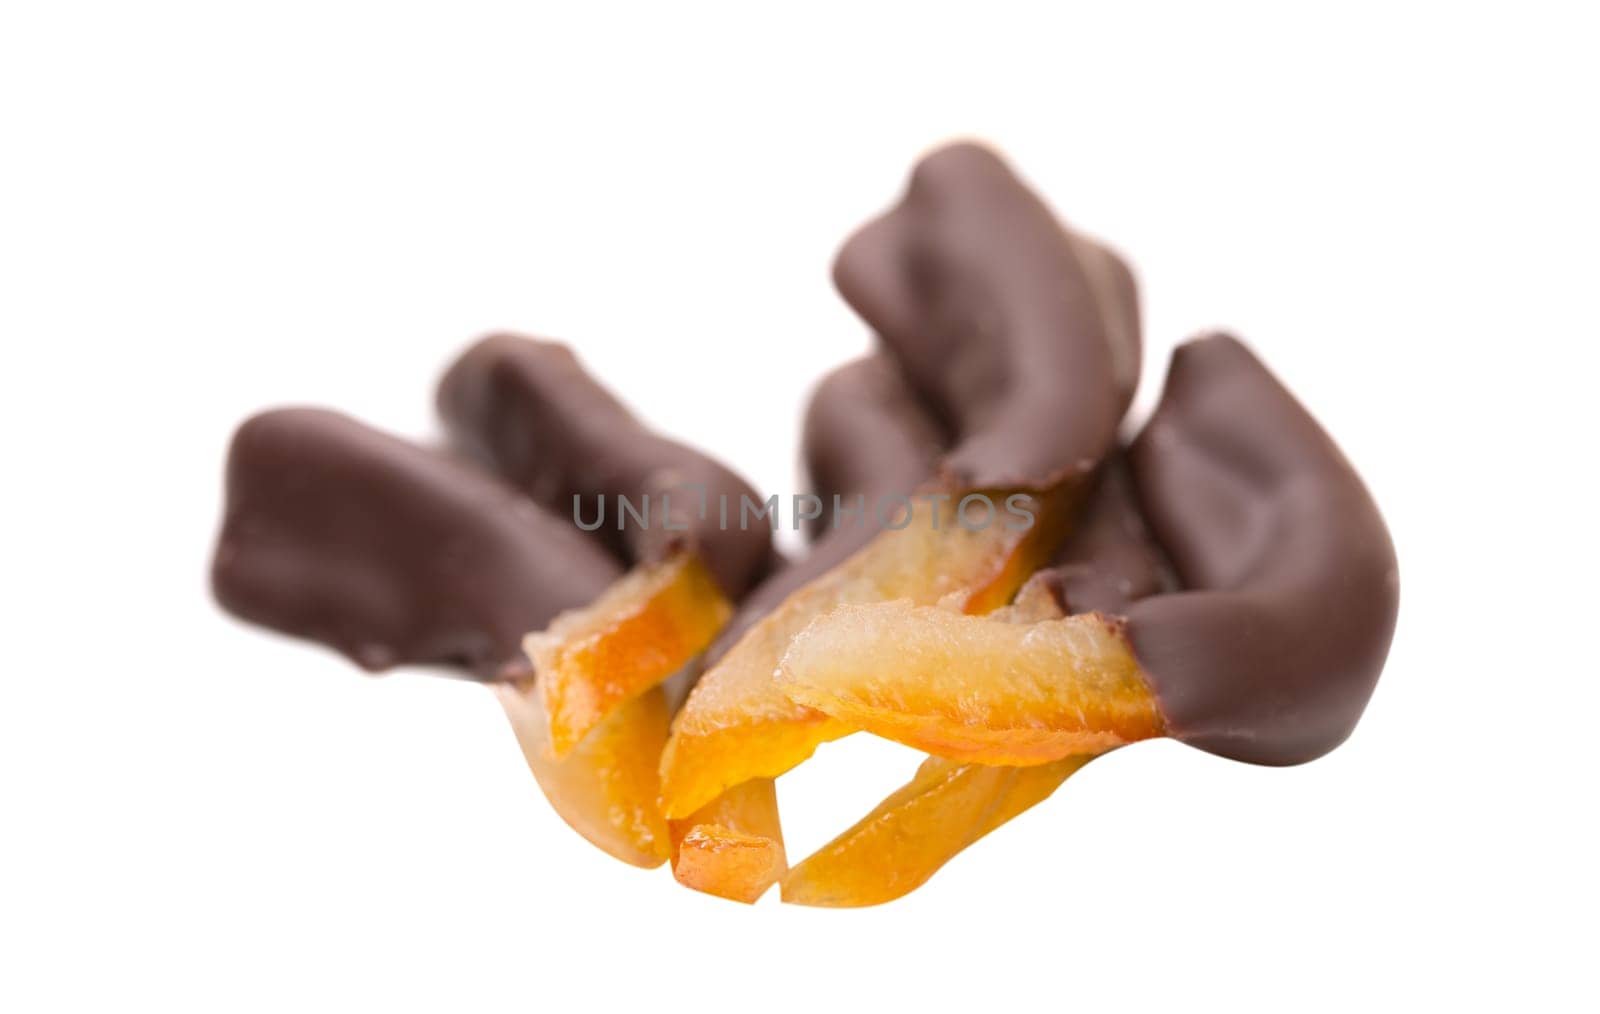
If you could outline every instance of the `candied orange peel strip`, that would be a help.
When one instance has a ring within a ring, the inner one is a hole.
[[[753,903],[784,875],[787,867],[774,783],[769,779],[753,779],[729,790],[687,818],[668,822],[673,844],[672,868],[676,880],[694,890],[745,903]]]
[[[1010,772],[1010,777],[972,840],[976,841],[1046,799],[1069,778],[1097,755],[1076,755],[1040,765],[1002,769]]]
[[[753,778],[774,778],[808,758],[820,744],[855,731],[857,726],[790,698],[773,677],[793,638],[817,618],[844,604],[906,599],[922,604],[944,601],[962,611],[981,614],[1004,604],[1054,546],[1064,527],[1072,497],[1065,486],[1026,498],[1034,522],[1024,529],[999,519],[981,528],[962,526],[957,517],[960,497],[914,499],[907,524],[880,533],[857,554],[793,594],[749,631],[702,677],[675,720],[662,763],[662,805],[668,817],[681,818],[708,804],[720,793]],[[995,504],[1006,502],[1007,491],[988,493]]]
[[[523,647],[532,660],[550,729],[550,748],[557,758],[565,756],[621,705],[671,676],[702,651],[731,616],[731,607],[696,553],[682,552],[657,563],[636,567],[589,605],[560,614],[546,630],[527,636]]]
[[[963,614],[906,601],[842,605],[816,620],[791,644],[782,661],[776,683],[795,704],[815,709],[842,723],[957,761],[994,765],[1034,765],[1078,754],[1095,754],[1164,732],[1160,713],[1119,623],[1093,612],[1025,624]]]
[[[1047,797],[1090,758],[1074,757],[1026,768],[964,764],[941,757],[928,757],[911,781],[888,797],[863,819],[792,869],[781,884],[783,902],[824,907],[858,907],[896,900],[923,884],[950,859],[983,836]]]
[[[549,748],[549,721],[538,689],[530,680],[492,686],[507,714],[525,758],[545,796],[564,821],[588,841],[614,857],[636,866],[652,869],[669,859],[671,851],[670,832],[657,804],[659,791],[658,764],[671,720],[665,690],[657,686],[619,705],[566,756],[557,759]]]
[[[829,907],[854,907],[878,904],[901,897],[918,887],[970,844],[1045,799],[1091,758],[1081,755],[1030,767],[998,767],[963,763],[930,755],[911,781],[888,797],[867,816],[791,870],[781,885],[784,902]],[[987,615],[995,621],[1031,623],[1064,617],[1060,603],[1045,582],[1030,578],[1012,603]]]

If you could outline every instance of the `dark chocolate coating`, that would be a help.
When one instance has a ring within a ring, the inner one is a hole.
[[[330,411],[290,409],[264,413],[245,422],[234,436],[227,465],[225,514],[212,570],[214,593],[225,608],[244,619],[330,645],[370,671],[407,663],[461,666],[485,679],[526,669],[519,645],[524,634],[544,628],[559,611],[587,604],[620,575],[620,568],[599,544],[583,537],[569,520],[548,513],[496,479],[442,453],[413,445]]]
[[[573,518],[573,497],[582,497],[581,516],[588,523],[597,518],[597,495],[606,498],[605,522],[596,533],[626,562],[653,561],[684,545],[696,548],[729,598],[739,598],[771,569],[775,560],[768,527],[719,524],[719,496],[727,496],[730,517],[738,517],[742,495],[759,504],[755,490],[727,468],[694,449],[651,432],[586,372],[570,349],[560,343],[497,334],[480,341],[463,354],[442,378],[436,404],[455,445],[503,476],[536,501],[565,518]],[[625,528],[618,530],[618,495],[637,505],[649,498],[651,512],[647,527],[628,517]]]
[[[1116,454],[1101,467],[1073,529],[1048,564],[1029,580],[1045,583],[1065,613],[1074,614],[1095,611],[1114,616],[1124,615],[1134,602],[1174,589],[1176,582],[1143,521],[1125,457]]]
[[[832,531],[832,498],[838,495],[845,504],[853,504],[857,495],[866,497],[869,512],[878,496],[910,493],[928,478],[944,448],[942,434],[926,410],[919,404],[895,363],[883,354],[873,354],[843,365],[825,376],[812,394],[804,421],[802,451],[811,492],[824,501],[823,516],[810,522],[809,534],[820,538]]]
[[[872,326],[951,437],[952,447],[939,469],[945,485],[957,488],[1043,488],[1071,477],[1087,477],[1113,445],[1138,375],[1140,352],[1136,291],[1132,275],[1120,259],[1099,245],[1069,232],[995,154],[975,144],[955,144],[921,160],[899,205],[852,236],[835,261],[834,280],[845,299]]]
[[[719,658],[748,628],[800,587],[847,559],[878,533],[869,516],[882,496],[911,494],[932,473],[942,448],[937,426],[919,405],[895,364],[882,354],[857,359],[834,370],[819,383],[808,404],[803,433],[803,453],[813,493],[824,501],[822,520],[810,530],[814,540],[805,556],[763,581],[740,606],[733,619],[705,655],[707,666]],[[861,525],[852,516],[833,526],[832,498],[836,495],[849,507],[858,495],[865,498],[867,518]]]
[[[1212,753],[1249,762],[1280,765],[1306,762],[1332,749],[1349,735],[1367,703],[1387,655],[1398,609],[1398,574],[1394,548],[1378,509],[1354,470],[1316,422],[1242,343],[1217,334],[1182,345],[1175,353],[1159,407],[1132,447],[1130,460],[1145,518],[1187,590],[1134,603],[1127,612],[1129,635],[1137,657],[1154,686],[1171,735]]]

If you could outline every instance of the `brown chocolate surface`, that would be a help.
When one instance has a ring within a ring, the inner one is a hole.
[[[948,432],[951,447],[939,470],[945,485],[955,488],[1041,488],[1074,476],[1087,477],[1111,448],[1137,379],[1140,355],[1137,303],[1133,275],[1114,253],[1063,228],[1044,204],[988,148],[958,143],[937,151],[920,161],[899,204],[852,236],[835,261],[835,282],[846,300],[873,327],[914,388]]]
[[[1174,356],[1160,405],[1130,451],[1132,470],[1147,523],[1171,560],[1185,591],[1136,601],[1128,610],[1128,631],[1137,656],[1155,686],[1171,734],[1197,747],[1234,759],[1269,764],[1292,764],[1314,759],[1345,740],[1367,704],[1386,657],[1398,613],[1398,573],[1394,549],[1382,518],[1360,479],[1324,431],[1250,351],[1232,337],[1217,334],[1181,346]]]
[[[1047,586],[1067,614],[1096,611],[1110,615],[1124,615],[1134,602],[1172,589],[1175,581],[1141,516],[1126,457],[1121,453],[1108,460],[1098,473],[1074,527],[1048,564],[1031,579]]]
[[[908,495],[927,479],[944,449],[943,436],[927,410],[921,405],[894,362],[880,352],[848,363],[825,376],[811,396],[804,422],[802,451],[811,491],[824,502],[823,515],[811,523],[810,533],[816,538],[832,532],[832,499],[838,496],[846,506],[864,496],[870,511],[875,498],[893,494]]]
[[[719,525],[719,497],[726,497],[731,517],[738,519],[741,495],[761,503],[754,489],[723,465],[692,448],[651,432],[586,372],[572,351],[561,343],[497,334],[470,347],[443,376],[437,395],[438,408],[455,446],[500,474],[539,503],[567,520],[573,517],[573,497],[581,497],[581,517],[589,524],[597,518],[598,495],[606,500],[605,522],[596,533],[626,562],[657,560],[680,545],[696,547],[728,596],[737,599],[769,572],[776,560],[767,526]],[[645,526],[630,517],[619,531],[617,496],[638,505],[648,498],[652,512]]]
[[[523,665],[521,636],[544,627],[559,611],[588,603],[620,575],[620,568],[600,545],[582,536],[568,519],[546,512],[493,477],[439,452],[412,445],[331,411],[290,409],[263,413],[242,424],[233,440],[227,465],[225,513],[212,569],[214,593],[226,609],[247,620],[330,645],[370,671],[411,663],[459,666],[487,679]]]

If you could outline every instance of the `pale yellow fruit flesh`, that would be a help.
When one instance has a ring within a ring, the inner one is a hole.
[[[1028,623],[967,615],[904,601],[842,605],[816,620],[792,642],[781,663],[777,685],[798,706],[812,708],[839,722],[957,761],[996,765],[1033,765],[1082,754],[1096,754],[1130,742],[1162,735],[1162,723],[1154,697],[1118,624],[1094,613]]]

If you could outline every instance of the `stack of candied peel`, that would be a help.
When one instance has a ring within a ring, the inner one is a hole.
[[[1139,374],[1141,348],[1134,276],[1111,250],[1069,230],[988,150],[964,143],[925,157],[898,204],[847,241],[834,268],[839,291],[877,335],[879,349],[825,377],[812,396],[805,427],[807,554],[791,562],[772,549],[770,502],[713,458],[647,430],[559,344],[503,335],[480,341],[448,370],[437,393],[449,446],[414,446],[331,412],[296,408],[259,414],[239,428],[228,461],[226,511],[212,575],[218,599],[240,617],[333,646],[373,672],[409,663],[451,666],[485,682],[499,698],[543,793],[571,827],[614,857],[647,868],[667,862],[684,885],[750,903],[778,882],[784,901],[827,906],[873,905],[908,893],[969,844],[1044,799],[1090,759],[1137,740],[1168,735],[1223,756],[1267,765],[1305,762],[1337,746],[1355,726],[1384,663],[1398,607],[1394,548],[1371,496],[1320,426],[1239,341],[1214,334],[1178,348],[1157,411],[1126,447],[1117,436]],[[829,741],[862,730],[927,752],[911,780],[815,855],[788,865],[773,781]]]

